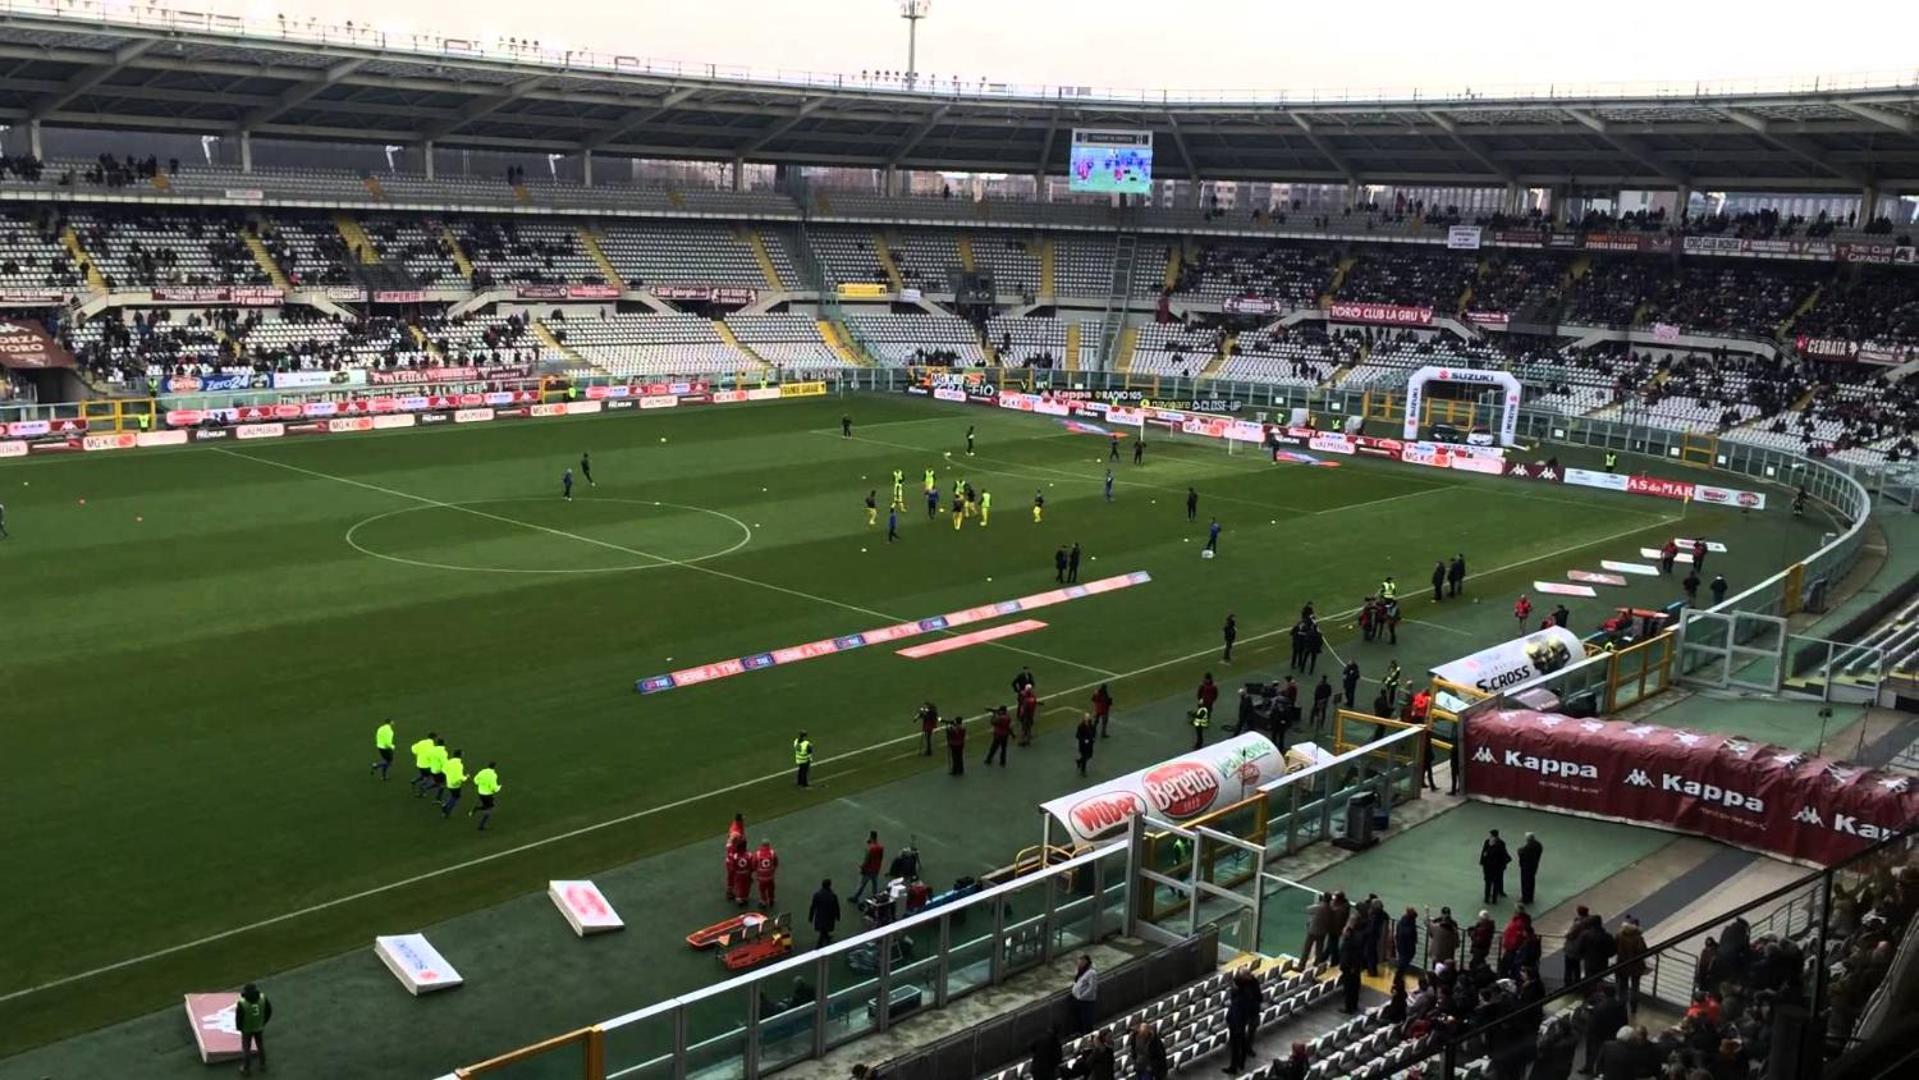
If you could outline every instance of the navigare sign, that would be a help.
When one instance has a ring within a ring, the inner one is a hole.
[[[458,987],[464,980],[457,970],[431,945],[423,934],[376,936],[375,953],[413,996]]]

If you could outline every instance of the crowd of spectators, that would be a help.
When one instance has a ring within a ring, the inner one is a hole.
[[[38,183],[43,174],[44,165],[35,155],[8,155],[0,154],[0,182],[12,179],[29,183]]]
[[[1367,245],[1356,252],[1358,257],[1346,275],[1338,293],[1338,300],[1431,307],[1449,314],[1456,311],[1478,268],[1475,258],[1461,253],[1391,245]]]

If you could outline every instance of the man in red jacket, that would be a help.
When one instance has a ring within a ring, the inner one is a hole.
[[[990,720],[991,728],[991,740],[984,764],[992,765],[996,754],[1002,767],[1006,766],[1007,750],[1010,743],[1013,720],[1006,707],[1002,705],[993,710]]]
[[[856,906],[869,887],[876,899],[881,895],[879,876],[884,864],[884,846],[878,841],[877,832],[870,830],[859,870],[859,884],[855,892],[849,899],[849,903]]]
[[[1520,626],[1521,632],[1525,633],[1525,627],[1532,611],[1532,605],[1529,599],[1525,594],[1521,594],[1516,601],[1513,609],[1515,617]]]
[[[751,889],[752,858],[745,839],[742,835],[727,852],[728,900],[742,907],[748,903]]]
[[[1106,684],[1101,684],[1092,697],[1093,717],[1099,728],[1101,738],[1109,737],[1110,713],[1113,701]]]
[[[1030,682],[1021,689],[1018,700],[1018,718],[1020,729],[1020,745],[1026,746],[1031,744],[1039,705],[1034,685]]]
[[[965,734],[962,717],[955,713],[949,719],[946,731],[946,741],[949,752],[950,768],[950,776],[960,776],[964,774],[964,756]]]
[[[758,884],[761,908],[771,910],[775,901],[775,876],[779,863],[778,856],[769,841],[763,840],[752,856],[752,873]]]
[[[1213,709],[1217,700],[1219,691],[1211,673],[1207,672],[1204,676],[1196,691],[1198,703],[1206,708],[1210,713]]]

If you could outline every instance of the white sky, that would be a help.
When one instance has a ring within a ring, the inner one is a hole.
[[[1556,0],[1373,0],[1365,4],[1255,0],[933,0],[932,13],[920,26],[918,69],[923,73],[1007,82],[1198,90],[1350,90],[1363,97],[1413,87],[1496,93],[1503,87],[1658,81],[1676,82],[1877,74],[1909,81],[1919,77],[1919,9],[1908,0],[1841,0],[1825,4],[1759,0],[1696,6],[1665,0],[1614,0],[1598,4]],[[282,14],[476,39],[512,36],[610,54],[837,73],[905,68],[906,32],[896,0],[626,0],[595,4],[546,4],[512,0],[166,0],[177,6],[269,18]]]

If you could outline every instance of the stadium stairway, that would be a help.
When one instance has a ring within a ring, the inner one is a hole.
[[[435,358],[441,358],[442,354],[437,345],[419,326],[408,323],[408,328],[419,348]]]
[[[154,188],[163,192],[171,192],[173,187],[170,176],[164,172],[156,172],[151,179],[151,183]]]
[[[961,232],[956,236],[956,245],[962,270],[969,274],[975,273],[977,266],[971,237],[969,233]]]
[[[1228,333],[1222,337],[1217,353],[1199,373],[1196,378],[1203,380],[1213,378],[1232,356],[1237,339],[1237,333]]]
[[[85,250],[77,233],[71,225],[62,225],[60,236],[62,244],[77,264],[83,266],[89,286],[97,292],[107,292],[107,286],[104,276],[91,257]]]
[[[545,347],[566,357],[569,362],[588,368],[595,367],[562,341],[542,319],[534,319],[531,325],[534,335]]]
[[[1803,317],[1817,306],[1825,292],[1826,282],[1820,281],[1806,297],[1777,327],[1777,336],[1782,340],[1789,340],[1791,336],[1791,328]]]
[[[582,223],[577,229],[582,248],[598,268],[605,283],[624,289],[624,282],[614,266],[606,255],[600,243],[597,228]]]
[[[850,366],[867,367],[873,366],[872,362],[858,349],[853,346],[850,336],[843,325],[837,322],[822,319],[816,322],[816,328],[822,339],[841,360]]]
[[[342,211],[333,215],[333,221],[340,236],[347,246],[349,251],[355,253],[358,263],[363,266],[382,266],[382,259],[370,236],[350,213]]]
[[[1064,363],[1068,373],[1078,373],[1081,369],[1082,324],[1077,320],[1072,320],[1067,325]]]
[[[470,282],[474,274],[474,265],[464,251],[455,235],[447,225],[440,224],[440,235],[450,259],[463,277]]]
[[[378,178],[368,174],[362,178],[363,184],[374,200],[383,202],[389,201],[382,185]]]
[[[740,228],[741,239],[751,251],[768,288],[777,291],[785,291],[787,287],[770,255],[763,235],[754,227],[747,225]]]
[[[241,238],[256,263],[268,276],[274,286],[283,290],[289,290],[292,286],[290,280],[284,271],[273,258],[258,234],[261,219],[257,217],[250,222],[249,227],[241,230]]]
[[[763,370],[770,368],[766,360],[739,339],[732,329],[721,319],[713,319],[712,323],[719,337],[729,346]]]
[[[903,279],[889,245],[888,238],[884,230],[878,230],[873,235],[873,249],[877,260],[886,277],[892,291],[899,292],[904,288]]]
[[[687,205],[685,198],[677,188],[669,186],[665,191],[666,197],[670,205],[677,210],[685,210]]]
[[[1178,284],[1180,271],[1185,257],[1186,242],[1184,237],[1176,239],[1168,248],[1169,252],[1161,285],[1162,291],[1170,294]]]
[[[1354,358],[1351,362],[1334,368],[1328,375],[1327,379],[1321,384],[1321,389],[1330,389],[1339,385],[1357,367],[1363,364],[1370,355],[1371,347],[1367,344],[1362,344]]]
[[[1352,255],[1342,257],[1327,288],[1326,292],[1321,298],[1322,305],[1330,303],[1338,294],[1348,274],[1357,261],[1357,257]]]
[[[1116,371],[1129,375],[1134,362],[1138,339],[1138,327],[1129,324],[1122,330],[1114,359],[1114,367]]]
[[[525,183],[514,183],[512,189],[516,202],[523,205],[532,205],[533,199],[530,188]]]
[[[1040,239],[1039,259],[1040,263],[1039,295],[1049,299],[1056,296],[1056,274],[1057,260],[1056,243],[1051,236]]]

